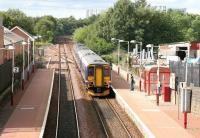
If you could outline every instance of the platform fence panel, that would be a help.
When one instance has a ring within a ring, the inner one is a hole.
[[[200,87],[200,64],[188,63],[188,67],[187,82],[188,86],[191,82],[192,83],[197,87]],[[170,69],[173,74],[174,72],[177,78],[178,76],[178,80],[179,82],[183,82],[185,81],[186,67],[186,63],[184,62],[180,62],[170,61],[169,64]]]

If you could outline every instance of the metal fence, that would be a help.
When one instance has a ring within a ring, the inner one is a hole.
[[[188,78],[187,80],[187,84],[193,83],[195,85],[193,86],[200,87],[200,64],[198,64],[188,63],[188,69],[187,67],[188,71],[187,78]],[[184,82],[185,81],[186,67],[186,63],[184,62],[180,62],[170,61],[169,63],[170,69],[172,73],[175,73],[175,76],[178,77],[178,81],[180,82]]]
[[[6,62],[5,63],[0,65],[0,95],[1,93],[2,92],[10,85],[11,85],[12,77],[12,61],[10,60]]]

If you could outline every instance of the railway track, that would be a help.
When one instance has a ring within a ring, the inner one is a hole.
[[[110,103],[108,98],[92,98],[93,104],[96,111],[98,115],[104,129],[104,131],[106,134],[107,138],[118,137],[122,137],[127,138],[127,137],[131,138],[132,137],[130,132],[129,131],[126,127],[122,120],[119,116],[115,109],[114,108],[111,103]]]
[[[117,113],[119,110],[116,111],[115,108],[117,106],[114,101],[114,103],[112,103],[110,101],[108,98],[94,98],[89,96],[91,101],[92,101],[92,106],[95,112],[102,127],[105,137],[109,138],[112,137],[123,137],[121,138],[128,137],[138,137],[138,138],[142,137],[142,136],[135,125],[132,123],[131,122],[125,113],[120,113],[120,115]],[[74,55],[71,49],[69,49],[71,54],[72,54],[72,59],[75,60],[74,58]],[[83,95],[87,96],[85,94],[86,89],[85,91],[84,89],[86,88],[81,88],[82,90]],[[124,121],[129,121],[129,123],[124,123]],[[120,117],[121,115],[127,117]],[[75,61],[73,62],[77,63]],[[76,65],[75,65],[76,67],[78,66]],[[77,73],[80,74],[80,72]],[[113,100],[115,99],[112,99],[111,101]],[[114,104],[114,106],[112,105],[113,104]],[[82,86],[84,86],[83,84]]]
[[[75,97],[74,95],[74,91],[71,79],[70,71],[67,58],[65,49],[62,44],[59,48],[63,47],[62,48],[62,52],[61,53],[60,51],[60,63],[64,63],[65,68],[63,70],[62,66],[60,69],[61,73],[59,74],[64,74],[67,80],[67,88],[68,88],[67,92],[63,92],[65,91],[64,88],[61,94],[60,92],[60,100],[59,107],[58,109],[60,110],[57,118],[57,130],[56,128],[57,133],[56,138],[71,137],[73,137],[80,138],[79,123]],[[67,98],[71,100],[70,103],[66,102],[67,100]],[[66,117],[67,113],[70,116]],[[74,133],[73,134],[71,133],[70,132],[70,131]],[[73,125],[74,129],[72,127]],[[68,106],[68,110],[67,108]],[[65,62],[62,62],[63,61]],[[61,85],[62,87],[62,84]],[[64,97],[66,98],[63,98]],[[62,55],[61,54],[62,53]]]
[[[51,98],[51,102],[45,130],[44,135],[43,137],[50,138],[56,138],[71,137],[78,138],[80,137],[79,130],[78,119],[76,109],[76,102],[75,102],[73,86],[71,80],[70,71],[68,65],[66,54],[65,49],[64,51],[63,45],[57,45],[57,49],[53,49],[54,53],[56,52],[58,56],[57,59],[52,59],[50,64],[50,68],[55,68],[55,77],[52,96]]]

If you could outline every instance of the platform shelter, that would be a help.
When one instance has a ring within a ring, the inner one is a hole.
[[[158,79],[158,72],[157,74],[158,67],[157,65],[154,65],[150,66],[146,66],[144,72],[143,71],[144,83],[144,91],[148,93],[149,95],[152,94],[156,94],[157,86],[158,82],[157,77]],[[170,71],[169,67],[161,66],[159,68],[159,74],[161,89],[164,86],[169,86],[170,82]],[[162,93],[162,90],[161,91]]]

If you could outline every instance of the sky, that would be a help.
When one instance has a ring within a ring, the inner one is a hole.
[[[117,0],[0,0],[0,9],[1,11],[5,11],[9,9],[10,8],[19,9],[25,13],[29,16],[34,16],[53,15],[54,17],[61,18],[66,17],[73,16],[78,19],[79,18],[83,18],[87,17],[88,13],[98,13],[104,11],[110,7],[112,7]],[[148,3],[152,6],[166,6],[166,8],[186,8],[186,11],[190,13],[200,14],[200,4],[200,0],[147,0]]]

